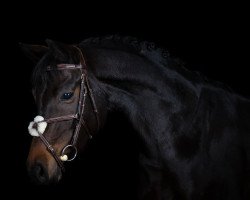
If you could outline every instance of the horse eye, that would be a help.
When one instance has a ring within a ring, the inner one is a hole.
[[[63,100],[70,100],[68,99],[72,98],[73,94],[73,92],[69,92],[65,93],[62,95],[60,99]]]

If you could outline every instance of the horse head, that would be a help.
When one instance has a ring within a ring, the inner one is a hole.
[[[27,161],[27,165],[28,171],[33,180],[39,183],[46,184],[53,182],[58,182],[62,177],[62,173],[64,170],[64,162],[73,160],[77,155],[77,151],[82,151],[91,137],[99,131],[101,119],[101,115],[98,112],[100,107],[103,103],[100,97],[100,89],[92,78],[91,70],[88,70],[84,57],[80,48],[72,45],[67,45],[49,40],[47,40],[48,47],[36,45],[22,45],[22,49],[33,61],[37,63],[33,73],[33,85],[32,90],[38,112],[38,116],[29,124],[29,133],[34,137],[32,141]]]

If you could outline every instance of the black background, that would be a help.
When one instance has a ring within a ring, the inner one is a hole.
[[[2,68],[1,72],[3,109],[7,111],[2,122],[7,128],[2,131],[3,137],[2,151],[4,159],[1,160],[3,182],[11,191],[7,194],[28,198],[34,198],[33,193],[42,198],[58,196],[60,199],[69,196],[74,199],[78,194],[84,199],[98,199],[102,198],[117,199],[131,199],[135,192],[136,171],[137,167],[136,156],[136,143],[133,139],[133,130],[123,118],[111,118],[107,125],[98,138],[91,142],[90,146],[81,158],[69,166],[63,182],[57,186],[36,186],[30,183],[25,168],[25,163],[31,139],[27,131],[28,124],[36,114],[34,103],[31,94],[30,77],[33,65],[21,52],[18,45],[19,42],[34,44],[45,44],[44,40],[48,38],[67,43],[77,43],[86,38],[96,36],[103,36],[113,34],[134,36],[140,39],[154,42],[185,62],[188,69],[198,71],[211,79],[223,82],[239,94],[250,97],[248,71],[249,66],[248,57],[247,34],[246,30],[247,22],[244,11],[235,7],[219,7],[215,5],[192,10],[185,8],[180,9],[177,5],[173,11],[171,7],[166,7],[162,10],[145,10],[141,8],[134,11],[131,6],[120,14],[120,10],[105,11],[101,12],[93,7],[86,7],[81,10],[61,10],[57,8],[47,13],[47,7],[42,12],[35,9],[19,11],[15,17],[4,24],[2,40],[4,50]],[[20,187],[24,187],[21,192],[17,192]]]

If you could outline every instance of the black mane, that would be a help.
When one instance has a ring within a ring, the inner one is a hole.
[[[146,57],[148,59],[157,64],[163,64],[167,66],[168,64],[169,52],[165,49],[157,47],[156,43],[145,41],[141,41],[136,38],[128,36],[127,37],[123,37],[116,35],[110,35],[112,36],[101,37],[97,37],[89,38],[81,42],[80,45],[86,46],[90,45],[92,47],[107,48],[112,49],[129,52],[132,53],[142,56]]]
[[[118,35],[109,35],[111,36],[99,37],[93,37],[86,39],[78,45],[83,48],[86,47],[97,48],[108,49],[112,49],[120,51],[124,51],[126,52],[135,54],[143,57],[156,65],[171,69],[181,74],[185,77],[194,81],[195,82],[203,82],[223,89],[227,91],[233,92],[232,88],[225,84],[218,81],[213,80],[209,79],[204,75],[200,72],[195,71],[191,71],[185,67],[186,65],[184,61],[172,55],[170,55],[169,51],[165,48],[160,47],[160,46],[153,42],[146,41],[140,40],[134,37],[130,36],[123,37]]]

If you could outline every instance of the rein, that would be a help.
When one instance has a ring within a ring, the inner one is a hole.
[[[78,47],[74,46],[80,54],[80,65],[68,64],[58,64],[56,69],[49,66],[47,67],[47,71],[58,70],[80,70],[81,76],[80,92],[78,105],[77,112],[74,114],[61,116],[52,118],[44,119],[43,117],[39,116],[36,117],[33,122],[30,123],[29,130],[30,134],[34,136],[39,136],[45,146],[50,153],[54,158],[61,169],[64,173],[65,169],[63,163],[65,161],[70,161],[74,160],[77,155],[77,150],[76,146],[81,127],[83,126],[87,135],[88,135],[91,140],[92,136],[89,131],[86,125],[85,121],[83,117],[85,106],[86,101],[86,97],[89,96],[91,101],[92,108],[96,118],[97,124],[98,129],[99,127],[99,118],[96,103],[94,98],[93,91],[90,86],[87,74],[87,67],[82,51]],[[64,147],[59,156],[56,152],[53,147],[46,138],[43,134],[46,128],[47,124],[60,122],[64,121],[68,121],[70,120],[76,120],[77,122],[73,135],[69,144]],[[67,154],[67,151],[71,152],[72,156],[70,158]],[[38,126],[44,124],[43,131]],[[35,129],[36,134],[32,134],[31,129]],[[40,120],[36,120],[37,117]]]

